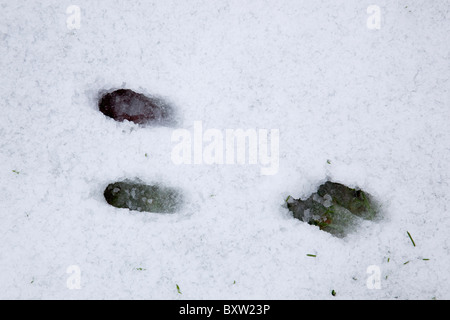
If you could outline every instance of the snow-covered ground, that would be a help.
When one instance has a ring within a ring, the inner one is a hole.
[[[176,299],[450,299],[450,184],[450,4],[449,0],[373,1],[348,0],[148,1],[1,1],[0,6],[0,279],[0,299],[76,299],[93,298]],[[162,97],[175,106],[180,117],[178,128],[192,129],[195,121],[202,121],[204,129],[278,129],[280,134],[278,174],[262,176],[258,165],[175,165],[171,158],[173,128],[137,126],[108,119],[97,110],[98,91],[124,87]],[[326,178],[352,186],[359,186],[377,198],[384,208],[379,222],[368,222],[342,240],[293,218],[283,203],[287,196],[307,198]],[[186,200],[182,211],[175,214],[137,213],[107,205],[102,193],[108,183],[133,177],[182,189]],[[81,8],[80,29],[68,29],[66,8],[73,4]],[[381,29],[368,29],[368,5],[378,5],[381,10]],[[80,290],[71,290],[71,279],[80,274]],[[381,289],[371,289],[367,281],[379,278]],[[414,238],[415,248],[406,231]]]

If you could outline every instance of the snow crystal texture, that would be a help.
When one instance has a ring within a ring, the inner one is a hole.
[[[128,0],[76,1],[81,10],[80,29],[67,28],[69,1],[0,1],[0,182],[0,299],[434,299],[450,299],[450,217],[449,213],[450,193],[450,2],[446,0],[378,1],[352,0],[146,1]],[[202,121],[204,128],[229,129],[280,129],[280,166],[277,174],[263,177],[255,165],[175,165],[171,159],[173,128],[153,126],[143,128],[130,122],[117,122],[98,111],[98,93],[123,87],[145,94],[158,96],[178,110],[180,128],[192,129],[193,121]],[[380,222],[367,222],[342,240],[294,218],[283,204],[289,194],[296,199],[308,197],[328,178],[351,187],[358,186],[382,202],[383,212]],[[140,213],[109,206],[102,195],[108,183],[136,177],[147,183],[159,183],[183,189],[185,205],[177,214]],[[381,8],[381,29],[367,28],[368,6],[375,4]],[[75,274],[70,270],[79,270],[79,290],[70,285]],[[372,289],[369,282],[378,275],[381,289]]]

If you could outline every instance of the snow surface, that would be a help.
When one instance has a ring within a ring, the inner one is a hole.
[[[449,185],[450,173],[450,4],[449,0],[373,1],[348,0],[146,1],[0,1],[0,137],[0,299],[18,299],[450,299]],[[179,128],[192,129],[194,121],[202,121],[205,128],[228,129],[280,129],[280,170],[275,176],[262,176],[256,165],[174,165],[171,158],[173,128],[137,126],[131,123],[118,123],[97,111],[98,92],[123,87],[162,97],[175,106],[182,120]],[[293,218],[283,204],[287,196],[307,198],[328,177],[337,182],[360,187],[375,196],[384,205],[381,221],[368,222],[342,240]],[[131,178],[182,188],[187,201],[179,214],[136,213],[108,206],[101,193],[110,182]],[[66,8],[73,3],[81,7],[81,29],[68,30]],[[381,30],[369,30],[366,25],[369,4],[381,6]],[[75,265],[81,269],[81,290],[69,290],[67,267]],[[372,264],[381,268],[381,289],[370,290],[366,284]],[[416,241],[414,247],[406,232]]]

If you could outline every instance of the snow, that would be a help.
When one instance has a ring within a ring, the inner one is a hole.
[[[449,183],[450,177],[450,90],[450,4],[447,0],[373,1],[340,0],[226,1],[77,1],[81,11],[80,30],[68,30],[66,8],[74,3],[63,1],[0,1],[0,97],[0,269],[1,299],[450,299]],[[175,165],[171,159],[173,127],[141,127],[129,122],[118,123],[97,111],[98,94],[116,88],[128,88],[149,95],[156,95],[175,107],[181,118],[179,127],[192,131],[195,121],[202,121],[204,129],[278,129],[280,133],[280,161],[278,174],[263,176],[258,165]],[[357,230],[341,240],[294,218],[283,205],[287,196],[306,198],[328,179],[367,191],[383,204],[381,221],[363,222]],[[183,189],[186,204],[178,214],[140,213],[108,206],[102,193],[109,183],[136,177],[144,181]],[[367,6],[375,4],[381,8],[381,29],[367,29]],[[371,266],[380,267],[381,290],[367,288]],[[71,266],[78,266],[81,273],[80,290],[68,289]],[[414,247],[406,232],[416,241]]]

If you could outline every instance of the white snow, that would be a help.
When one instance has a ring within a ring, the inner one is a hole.
[[[373,1],[345,0],[151,1],[10,1],[0,0],[0,182],[0,298],[13,299],[427,299],[450,299],[449,183],[450,177],[450,4],[449,0]],[[218,129],[280,129],[280,161],[278,175],[262,176],[257,165],[175,165],[171,159],[171,134],[175,128],[139,126],[110,120],[96,109],[100,91],[123,87],[161,97],[177,107],[181,128],[192,130],[194,121],[202,121],[204,127]],[[380,201],[384,208],[381,221],[361,223],[360,228],[342,240],[296,219],[283,206],[287,196],[307,198],[326,179],[362,188]],[[107,205],[102,192],[109,183],[128,178],[182,188],[186,204],[181,212],[169,215],[133,212]],[[81,8],[80,30],[68,30],[66,8],[74,3]],[[375,4],[381,8],[381,29],[367,29],[367,6]],[[80,290],[70,290],[66,284],[72,275],[65,272],[71,265],[80,267]],[[367,284],[372,266],[379,266],[381,289],[370,290]],[[415,240],[415,248],[406,232]]]

